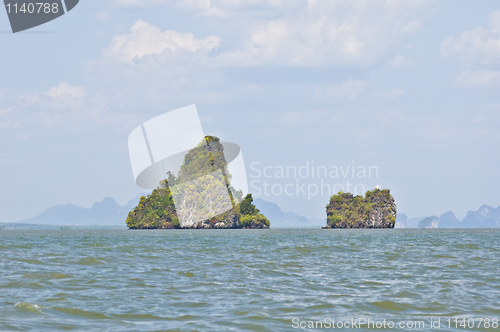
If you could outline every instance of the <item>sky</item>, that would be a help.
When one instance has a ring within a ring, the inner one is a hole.
[[[325,218],[325,208],[331,194],[341,189],[359,194],[376,186],[391,189],[399,212],[414,217],[437,215],[452,210],[459,218],[483,205],[500,206],[498,166],[500,142],[500,6],[497,1],[367,0],[81,0],[77,7],[60,18],[24,32],[12,34],[6,12],[0,9],[0,222],[13,222],[36,216],[51,206],[68,203],[88,207],[106,197],[113,197],[121,206],[144,190],[135,184],[128,153],[127,138],[134,128],[153,117],[195,103],[205,132],[240,146],[245,161],[250,193],[308,218]]]

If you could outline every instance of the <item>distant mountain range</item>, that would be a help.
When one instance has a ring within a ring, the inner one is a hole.
[[[287,228],[320,227],[326,225],[326,216],[325,220],[315,219],[309,219],[303,216],[301,216],[292,212],[283,212],[279,206],[275,203],[268,202],[260,198],[255,198],[253,203],[260,211],[263,214],[270,220],[271,224],[271,228]]]
[[[398,214],[397,216],[395,228],[495,228],[500,227],[500,205],[496,208],[487,205],[483,205],[476,211],[469,211],[464,219],[459,220],[452,211],[446,212],[439,216],[424,217],[416,218],[409,218],[404,214]]]
[[[71,204],[59,205],[50,208],[39,215],[30,219],[21,220],[17,223],[5,224],[0,224],[0,228],[11,228],[17,225],[21,228],[21,224],[32,224],[56,226],[75,226],[79,227],[92,226],[106,227],[111,226],[125,226],[125,221],[128,214],[138,204],[140,197],[148,194],[142,193],[129,201],[125,206],[121,206],[112,198],[108,197],[99,202],[94,203],[89,209]],[[453,212],[449,211],[439,216],[409,218],[404,212],[397,215],[395,228],[491,228],[500,227],[500,205],[496,208],[483,204],[477,211],[469,211],[463,220],[458,220]],[[326,219],[310,219],[291,212],[285,212],[275,203],[269,202],[257,197],[252,203],[271,221],[271,228],[287,228],[320,227],[326,225]]]
[[[28,226],[33,224],[51,226],[77,226],[81,227],[88,226],[125,226],[125,221],[128,213],[136,207],[141,196],[145,196],[148,194],[143,193],[128,202],[125,206],[121,206],[112,198],[108,197],[99,202],[94,203],[89,209],[71,204],[53,206],[37,216],[30,219],[21,220],[17,223],[5,224],[4,228],[34,228]],[[326,221],[315,219],[308,220],[306,217],[298,215],[292,212],[283,212],[277,204],[258,198],[253,200],[253,204],[271,221],[271,228],[306,227],[324,226]],[[55,227],[44,227],[50,229]]]
[[[43,212],[39,215],[30,219],[21,220],[17,223],[22,224],[60,225],[75,226],[125,226],[125,221],[128,214],[138,203],[141,196],[147,194],[140,194],[128,202],[125,206],[121,206],[112,198],[108,197],[99,202],[94,203],[89,209],[71,204],[59,205],[52,207]]]

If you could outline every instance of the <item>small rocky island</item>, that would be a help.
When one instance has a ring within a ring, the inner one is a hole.
[[[146,197],[142,195],[138,204],[128,215],[126,222],[128,229],[236,229],[240,228],[249,229],[268,229],[271,223],[253,204],[252,194],[247,194],[243,199],[243,192],[234,189],[230,182],[231,176],[228,171],[222,144],[218,138],[213,136],[207,136],[200,144],[186,153],[183,163],[176,177],[169,171],[166,179],[161,181],[159,186]],[[189,214],[179,215],[177,211],[190,211]],[[216,215],[207,219],[206,215]],[[224,203],[223,197],[229,197]],[[215,211],[226,211],[220,214]],[[177,210],[175,203],[177,199]]]
[[[367,191],[365,197],[361,196],[354,196],[350,193],[339,192],[338,194],[332,196],[329,203],[326,207],[327,219],[327,226],[322,229],[337,228],[394,228],[396,221],[396,207],[393,196],[390,194],[390,190],[386,189],[381,190],[377,188],[372,191]]]

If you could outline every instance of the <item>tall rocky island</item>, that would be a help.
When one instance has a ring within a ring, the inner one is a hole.
[[[329,203],[326,207],[327,219],[327,226],[322,228],[394,228],[396,220],[396,207],[393,196],[390,194],[390,190],[386,189],[381,190],[377,188],[372,191],[367,191],[365,197],[361,196],[354,196],[350,193],[339,192],[338,194],[332,196]]]
[[[167,179],[161,181],[159,186],[146,197],[142,196],[138,205],[128,215],[126,222],[129,229],[173,229],[248,228],[269,228],[270,222],[253,204],[253,199],[251,193],[243,197],[243,192],[235,190],[230,182],[231,178],[227,168],[223,145],[217,137],[207,135],[204,140],[196,147],[187,152],[176,177],[171,172],[167,172]]]

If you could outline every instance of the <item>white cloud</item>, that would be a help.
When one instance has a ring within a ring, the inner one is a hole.
[[[424,141],[438,143],[450,143],[458,139],[464,139],[464,134],[462,129],[458,126],[451,124],[447,121],[435,118],[427,118],[425,119],[420,119],[420,123],[417,132]]]
[[[23,142],[29,141],[29,140],[31,136],[31,132],[29,131],[21,131],[16,134],[16,138],[20,141],[25,141]]]
[[[124,113],[109,109],[109,97],[101,91],[89,96],[87,89],[81,86],[73,86],[65,81],[55,86],[50,87],[45,91],[37,91],[20,94],[16,97],[17,104],[0,110],[1,121],[0,127],[18,131],[17,139],[30,140],[30,129],[45,127],[60,131],[73,132],[92,130],[99,128],[113,128],[119,131],[126,131],[136,125],[139,115]]]
[[[86,87],[74,86],[71,85],[66,82],[61,82],[58,86],[50,87],[44,94],[50,97],[55,101],[65,104],[70,105],[71,109],[76,110],[80,108],[87,97],[87,91]]]
[[[500,104],[487,104],[482,106],[479,110],[477,110],[472,123],[479,124],[483,124],[500,128],[499,123],[500,125]]]
[[[374,63],[387,49],[407,36],[415,33],[420,27],[422,22],[433,7],[433,1],[392,1],[364,0],[354,1],[319,0],[306,2],[291,13],[282,2],[281,14],[269,19],[244,17],[241,14],[237,17],[246,23],[241,26],[248,26],[246,33],[249,37],[236,49],[225,52],[218,57],[221,62],[226,65],[270,65],[315,66],[348,64],[365,66]]]
[[[226,18],[229,14],[228,9],[223,9],[213,5],[210,0],[181,0],[176,2],[176,6],[175,7],[183,11],[196,12],[195,16],[200,17],[207,17]],[[238,4],[238,0],[233,3]]]
[[[111,4],[114,6],[122,7],[126,8],[141,7],[146,7],[163,5],[171,3],[171,1],[163,0],[114,0]]]
[[[365,82],[358,80],[348,80],[339,85],[323,86],[316,87],[314,94],[314,99],[343,99],[341,98],[355,99],[359,97],[363,91],[365,86]]]
[[[360,0],[354,1],[332,0],[153,0],[115,0],[112,4],[123,7],[139,7],[165,5],[181,11],[192,13],[196,17],[206,17],[212,26],[217,26],[222,30],[235,31],[239,36],[232,45],[226,45],[226,51],[217,57],[219,66],[233,65],[237,66],[270,65],[313,66],[348,64],[366,66],[376,62],[383,53],[404,38],[417,32],[424,21],[435,9],[436,0]]]
[[[337,136],[349,137],[351,142],[356,142],[355,146],[362,144],[372,144],[376,146],[384,142],[398,142],[399,146],[404,146],[406,150],[415,147],[430,147],[440,149],[469,143],[478,144],[490,143],[484,133],[490,133],[495,137],[500,137],[498,127],[489,123],[481,123],[471,126],[472,117],[460,120],[456,119],[451,120],[435,114],[431,115],[404,109],[392,109],[381,111],[372,105],[365,108],[352,108],[348,111],[328,112],[321,113],[294,111],[281,113],[279,118],[281,127],[276,127],[285,130],[290,126],[304,127],[310,125],[314,125],[314,129],[305,136],[318,138],[318,134],[330,138],[333,131]],[[332,118],[334,114],[339,116]]]
[[[195,17],[220,18],[224,18],[247,16],[253,16],[257,17],[268,16],[273,13],[288,11],[299,8],[304,8],[305,2],[304,0],[177,0],[175,3],[175,7],[183,11],[193,12]],[[312,5],[317,1],[307,1]],[[168,1],[164,1],[165,5]]]
[[[447,119],[438,118],[434,116],[425,116],[411,115],[406,112],[402,112],[398,110],[387,110],[389,111],[379,113],[374,116],[376,121],[375,129],[385,131],[390,133],[391,140],[394,140],[395,135],[400,135],[400,140],[410,139],[409,144],[424,147],[443,148],[458,142],[463,142],[471,138],[471,133],[468,132],[467,125],[453,123]]]
[[[83,98],[87,97],[87,88],[78,86],[73,86],[66,82],[62,82],[57,86],[50,87],[45,93],[48,96],[55,99],[76,98]]]
[[[26,107],[24,106],[29,106],[36,103],[36,102],[40,101],[40,97],[38,94],[34,93],[28,93],[24,94],[21,94],[17,96],[17,103],[21,106]]]
[[[106,108],[101,100],[95,97],[89,98],[86,87],[74,86],[66,82],[62,82],[56,86],[49,87],[48,90],[41,92],[30,92],[18,95],[16,99],[18,111],[9,113],[10,127],[18,126],[23,127],[37,127],[41,126],[54,127],[70,127],[74,129],[75,126],[80,128],[88,124],[101,121],[106,122],[102,117],[102,113]]]
[[[410,116],[402,114],[399,110],[388,110],[388,111],[380,113],[376,115],[376,119],[380,120],[384,122],[391,122],[395,121],[406,122],[412,122],[414,119]]]
[[[277,8],[295,7],[299,4],[305,3],[304,0],[114,0],[111,5],[126,8],[150,7],[159,6],[169,6],[174,7],[183,11],[192,12],[197,16],[202,16],[209,17],[211,16],[220,17],[222,13],[223,17],[243,11],[250,12],[262,12],[270,9]],[[308,0],[307,3],[314,4],[317,0]]]
[[[182,33],[170,30],[164,31],[157,27],[139,19],[131,28],[129,33],[115,36],[103,50],[101,58],[92,60],[87,63],[88,73],[92,80],[99,83],[102,93],[106,95],[109,103],[120,109],[127,109],[131,111],[147,103],[150,109],[161,108],[173,109],[186,103],[198,103],[202,102],[213,103],[221,100],[224,94],[214,89],[223,79],[219,69],[211,65],[212,58],[209,53],[220,45],[220,38],[216,36],[209,36],[202,39],[198,38],[192,33]]]
[[[460,87],[469,88],[496,88],[500,87],[500,71],[488,70],[484,70],[468,71],[466,70],[459,74],[455,79],[455,84]]]
[[[49,108],[60,109],[65,109],[69,108],[75,110],[79,109],[87,96],[87,89],[79,86],[73,86],[66,82],[63,82],[58,85],[51,87],[46,91],[42,92],[33,92],[17,95],[17,103],[22,107],[26,107],[35,104]]]
[[[98,12],[93,16],[97,19],[104,22],[108,21],[112,18],[111,17],[110,13],[105,11],[100,11],[102,12]]]
[[[394,89],[393,89],[385,91],[377,91],[371,94],[370,97],[386,99],[394,99],[399,97],[405,95],[406,91],[402,88],[396,88]]]
[[[410,67],[414,65],[414,61],[410,59],[408,59],[400,55],[395,55],[390,61],[389,63],[393,68],[398,69],[404,67]]]
[[[454,37],[449,37],[441,43],[440,50],[440,54],[442,57],[455,56],[467,62],[486,64],[493,64],[500,63],[500,11],[496,11],[491,13],[488,19],[488,28],[479,27],[474,30],[466,31],[456,38]]]
[[[7,114],[8,113],[13,110],[13,107],[9,107],[1,109],[0,110],[0,116],[3,115]]]
[[[139,19],[131,28],[129,34],[116,36],[112,40],[110,44],[103,52],[103,56],[111,60],[129,63],[133,63],[135,59],[139,59],[154,55],[164,55],[168,57],[174,57],[184,52],[198,53],[204,55],[209,53],[220,45],[220,38],[216,36],[209,36],[203,39],[198,39],[191,33],[181,33],[172,30],[162,31],[157,26],[151,25]]]
[[[316,123],[319,121],[325,121],[327,114],[325,111],[313,110],[311,111],[290,111],[281,113],[279,117],[279,124],[281,125],[283,124],[287,126],[293,126],[297,125],[301,126],[309,124]]]

